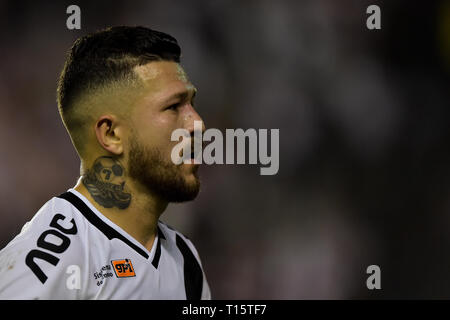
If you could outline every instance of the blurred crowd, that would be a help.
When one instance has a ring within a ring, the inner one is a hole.
[[[46,201],[73,186],[79,174],[79,160],[60,120],[56,105],[56,83],[67,50],[77,37],[104,27],[115,25],[143,25],[166,32],[177,38],[182,48],[182,63],[198,91],[196,103],[207,128],[280,129],[280,169],[276,176],[259,176],[259,165],[216,165],[201,167],[202,191],[194,202],[170,206],[162,218],[192,239],[200,253],[214,299],[317,299],[390,298],[450,298],[450,110],[449,106],[450,42],[450,1],[434,1],[418,4],[405,1],[312,0],[300,1],[220,1],[76,1],[81,9],[81,30],[67,30],[66,25],[68,1],[0,1],[0,247],[5,246]],[[382,290],[369,291],[366,286],[366,268],[373,263],[381,267]],[[381,9],[381,30],[367,30],[366,7],[376,3]]]

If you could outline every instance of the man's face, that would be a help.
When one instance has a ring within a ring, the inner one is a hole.
[[[131,132],[129,136],[128,155],[128,170],[129,176],[153,193],[170,202],[188,201],[194,199],[199,192],[200,182],[197,174],[198,164],[187,164],[175,165],[171,159],[172,149],[179,141],[171,141],[172,132],[179,128],[188,130],[193,137],[194,130],[194,121],[203,121],[193,107],[193,100],[196,90],[189,81],[184,71],[178,63],[163,61],[156,61],[135,68],[135,71],[144,83],[144,88],[135,105],[131,117]]]

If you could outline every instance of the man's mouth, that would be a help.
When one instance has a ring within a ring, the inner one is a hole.
[[[183,150],[180,151],[180,157],[182,157],[184,165],[185,164],[194,164],[195,155],[194,148],[192,147],[189,154],[185,156],[183,153]]]
[[[184,152],[186,148],[182,148],[179,152],[179,156],[182,160],[182,163],[189,164],[193,164],[197,165],[201,163],[202,155],[202,151],[206,144],[204,141],[201,145],[196,146],[198,150],[197,151],[195,147],[195,143],[191,143],[191,148],[186,151],[190,152],[185,155]],[[195,162],[196,159],[196,164]]]
[[[195,159],[195,153],[193,148],[191,150],[190,157],[189,160],[188,158],[189,164],[196,164],[196,165],[198,164],[194,163]]]

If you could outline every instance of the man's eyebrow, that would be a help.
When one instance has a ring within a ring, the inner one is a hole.
[[[196,96],[197,90],[195,87],[194,88],[185,90],[172,94],[165,99],[165,102],[169,102],[169,101],[177,98],[183,100],[187,99],[190,93],[192,92],[192,99]]]

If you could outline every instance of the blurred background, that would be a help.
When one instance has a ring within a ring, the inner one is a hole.
[[[75,39],[90,32],[112,25],[143,25],[166,32],[177,38],[182,48],[182,63],[199,92],[195,103],[208,128],[280,129],[280,169],[276,176],[260,176],[259,165],[217,165],[201,167],[202,191],[194,202],[170,206],[162,218],[192,239],[200,253],[214,299],[349,299],[450,298],[450,89],[450,1],[431,1],[416,3],[409,1],[312,0],[302,1],[234,1],[216,0],[194,1],[102,1],[0,1],[0,247],[4,247],[45,202],[74,185],[79,175],[79,161],[59,117],[56,104],[56,82],[64,61],[65,53]],[[381,290],[368,290],[366,268],[373,263],[381,267]],[[66,9],[71,3],[81,7],[81,30],[68,30]],[[381,30],[368,30],[366,9],[371,3],[381,7]]]

